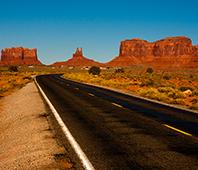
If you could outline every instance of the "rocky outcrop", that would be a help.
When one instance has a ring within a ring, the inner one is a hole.
[[[83,59],[84,58],[82,48],[77,48],[75,53],[73,55],[73,59]]]
[[[41,64],[37,57],[37,49],[32,49],[20,47],[15,47],[17,48],[6,48],[1,51],[1,60],[0,65],[36,65]]]
[[[102,65],[101,63],[97,62],[96,62],[93,60],[87,58],[83,56],[83,52],[82,48],[77,48],[75,53],[74,53],[72,58],[64,62],[57,62],[51,65],[54,66],[75,66],[73,67],[77,66],[75,67],[91,66],[98,66]]]
[[[107,64],[111,66],[128,66],[140,64],[145,64],[153,66],[162,68],[163,67],[194,67],[192,68],[198,67],[197,62],[198,64],[198,46],[194,46],[193,47],[192,42],[189,38],[185,37],[170,37],[154,42],[150,42],[136,38],[131,40],[122,41],[120,47],[120,55],[108,63]]]
[[[194,52],[193,56],[196,56],[197,58],[198,54],[198,46],[194,46]]]
[[[187,56],[191,55],[192,57],[194,50],[194,46],[193,48],[192,42],[189,38],[185,37],[170,37],[172,38],[167,38],[162,40],[156,41],[158,42],[152,43],[154,44],[153,49],[153,55],[155,56],[164,57],[171,56],[169,57]]]

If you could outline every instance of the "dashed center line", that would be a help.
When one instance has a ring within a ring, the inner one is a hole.
[[[79,90],[79,88],[76,88],[74,89]]]
[[[178,129],[174,127],[170,126],[166,124],[163,124],[164,126],[168,128],[176,131],[188,136],[192,136],[192,134],[186,132]]]
[[[116,103],[111,103],[114,105],[118,107],[122,108],[124,107]]]
[[[95,96],[95,95],[91,93],[87,93],[91,96]]]
[[[65,85],[69,86],[71,85],[67,84]]]

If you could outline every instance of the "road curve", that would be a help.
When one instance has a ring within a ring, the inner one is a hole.
[[[59,114],[63,121],[67,126],[95,169],[101,170],[128,169],[198,169],[198,115],[187,111],[154,103],[134,97],[98,87],[95,87],[63,79],[58,75],[42,75],[35,78]]]

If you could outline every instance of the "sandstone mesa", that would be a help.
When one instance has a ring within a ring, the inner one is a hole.
[[[1,58],[0,65],[32,65],[40,65],[41,63],[38,59],[37,54],[37,50],[36,48],[32,49],[20,47],[17,47],[13,48],[6,48],[1,51]]]
[[[120,45],[120,51],[119,56],[107,63],[107,65],[112,66],[122,66],[143,65],[148,65],[159,68],[166,68],[164,67],[171,68],[180,67],[189,68],[193,68],[197,69],[198,67],[198,46],[193,46],[192,43],[191,39],[181,36],[177,36],[179,37],[170,37],[154,42],[150,42],[136,38],[129,40],[122,41]]]
[[[100,63],[90,59],[84,57],[82,48],[77,48],[75,52],[72,57],[66,61],[58,62],[51,65],[54,66],[72,66],[77,67],[92,66],[104,66],[117,67],[122,66],[122,67],[138,65],[150,66],[155,68],[164,69],[175,69],[179,68],[184,69],[198,69],[198,46],[193,45],[191,39],[183,36],[178,36],[176,37],[170,37],[153,42],[150,42],[136,38],[129,40],[122,41],[120,45],[120,51],[118,56],[113,59],[109,62],[105,63]],[[6,48],[1,51],[1,57],[0,66],[9,65],[39,65],[42,63],[38,60],[37,53],[37,49],[31,49],[20,47],[16,48]]]

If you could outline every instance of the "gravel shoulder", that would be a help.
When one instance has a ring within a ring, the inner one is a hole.
[[[64,158],[65,153],[65,149],[58,143],[53,132],[50,124],[47,118],[49,111],[47,111],[46,106],[41,97],[33,81],[21,89],[10,95],[0,99],[0,169],[4,170],[15,169],[19,170],[20,169],[68,169],[72,167],[72,165],[68,160]]]

